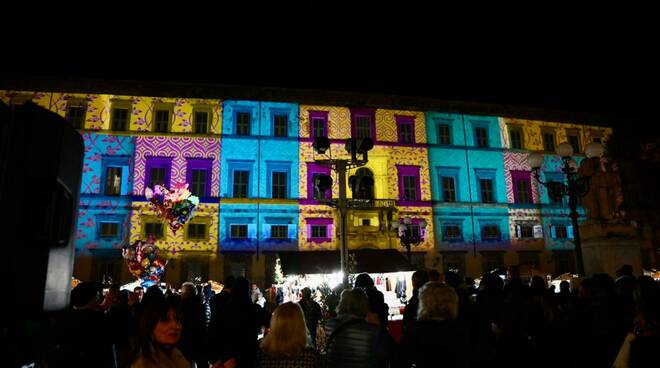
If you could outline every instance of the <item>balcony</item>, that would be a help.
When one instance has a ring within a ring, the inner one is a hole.
[[[386,209],[390,208],[392,209],[396,209],[396,200],[386,199],[347,199],[347,209],[368,209],[366,210],[374,209]]]

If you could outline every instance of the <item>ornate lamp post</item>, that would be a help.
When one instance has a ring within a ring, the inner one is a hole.
[[[347,180],[346,175],[348,169],[366,165],[368,161],[368,151],[373,148],[373,141],[369,138],[349,138],[346,142],[345,149],[351,155],[351,159],[338,159],[332,157],[331,142],[327,137],[315,137],[313,144],[313,149],[316,154],[328,156],[326,159],[315,159],[316,164],[328,167],[337,172],[339,191],[339,199],[325,199],[325,192],[332,187],[332,178],[328,175],[323,174],[316,177],[313,184],[315,193],[314,196],[316,200],[322,201],[326,204],[337,208],[340,216],[339,229],[341,245],[340,252],[341,269],[343,274],[343,283],[344,287],[348,287],[348,258],[347,217],[348,203],[346,193]],[[358,155],[362,155],[361,159]]]
[[[401,242],[407,250],[408,260],[411,261],[411,250],[412,246],[416,246],[420,244],[424,239],[421,234],[421,232],[427,225],[426,221],[422,220],[417,224],[419,231],[414,231],[416,227],[412,223],[412,219],[409,217],[404,217],[402,222],[396,221],[392,221],[392,228],[397,230],[397,235]]]
[[[557,201],[561,201],[564,196],[568,196],[570,212],[570,216],[572,221],[573,234],[578,271],[579,275],[584,276],[585,274],[580,235],[579,231],[577,205],[578,197],[584,197],[589,191],[589,177],[582,176],[578,175],[578,163],[571,157],[573,154],[573,146],[567,142],[563,142],[557,148],[557,154],[561,157],[563,164],[561,170],[564,174],[567,180],[559,182],[551,180],[544,182],[540,179],[539,172],[544,160],[542,155],[538,153],[531,154],[528,158],[528,162],[537,181],[548,189],[549,197]],[[585,147],[585,155],[589,158],[602,156],[604,152],[604,148],[598,143],[594,142],[589,144]]]

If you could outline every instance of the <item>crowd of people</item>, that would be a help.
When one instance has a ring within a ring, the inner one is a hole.
[[[228,276],[221,292],[214,294],[208,289],[184,282],[179,292],[162,292],[158,286],[130,291],[112,287],[103,298],[98,285],[84,282],[72,289],[71,307],[57,319],[57,344],[50,367],[211,367],[215,368],[274,367],[500,367],[645,367],[660,364],[656,356],[660,343],[660,287],[651,277],[634,277],[630,268],[624,266],[616,279],[604,274],[583,279],[573,285],[563,281],[556,294],[540,276],[523,283],[516,267],[510,267],[505,281],[495,273],[484,275],[479,286],[453,272],[417,271],[413,274],[413,295],[405,308],[402,337],[398,343],[388,330],[388,307],[368,274],[358,274],[352,288],[341,291],[338,305],[331,315],[324,315],[311,290],[303,288],[300,303],[288,302],[270,306],[259,303],[247,278]],[[316,335],[320,325],[324,330],[323,341]]]

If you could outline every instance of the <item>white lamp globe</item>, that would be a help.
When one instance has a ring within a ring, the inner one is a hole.
[[[578,165],[576,161],[572,159],[571,158],[568,162],[569,167],[574,171],[577,171],[578,169]]]
[[[399,221],[392,221],[391,224],[392,228],[396,229],[397,228],[399,227]]]
[[[563,142],[558,146],[556,151],[559,156],[564,157],[569,157],[573,155],[573,148],[571,144],[567,142]]]
[[[403,219],[403,223],[407,225],[410,225],[412,223],[412,219],[410,217],[406,217]]]
[[[534,169],[540,168],[542,165],[544,160],[543,155],[542,155],[538,153],[533,153],[528,156],[528,163],[531,168]]]
[[[406,229],[406,225],[402,224],[401,223],[398,227],[399,232],[404,232]]]
[[[605,149],[604,148],[600,143],[596,142],[593,142],[588,144],[585,148],[585,153],[586,157],[590,158],[597,157],[602,157],[604,153]]]
[[[426,221],[422,219],[419,223],[420,228],[424,229],[427,225],[427,222]]]

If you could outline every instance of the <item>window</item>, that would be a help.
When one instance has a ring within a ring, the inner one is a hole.
[[[208,134],[209,112],[207,111],[194,111],[194,128],[193,132],[197,134]]]
[[[166,177],[166,168],[164,167],[152,167],[149,172],[150,176],[150,180],[149,185],[150,188],[154,188],[156,184],[157,185],[161,185],[161,186],[165,185]]]
[[[592,137],[592,142],[602,144],[602,137]]]
[[[568,239],[568,231],[567,226],[563,225],[554,225],[553,227],[553,231],[554,239]]]
[[[491,251],[489,252],[481,252],[482,257],[483,273],[488,273],[494,270],[502,268],[504,264],[503,259],[503,252],[495,252]]]
[[[170,110],[158,109],[155,113],[154,128],[154,132],[165,133],[169,131]]]
[[[523,149],[523,146],[522,131],[520,127],[509,127],[510,145],[512,149]]]
[[[163,239],[164,237],[164,227],[162,222],[145,222],[144,227],[144,232],[146,237],[152,236],[152,235],[157,239]]]
[[[250,113],[246,112],[236,112],[236,134],[239,135],[246,136],[250,135],[250,123],[251,117]]]
[[[417,238],[421,237],[421,230],[419,225],[417,224],[413,224],[409,225],[411,235],[413,236],[411,237]]]
[[[442,239],[446,241],[454,241],[462,239],[462,234],[461,227],[457,224],[446,224],[443,226],[443,230]]]
[[[438,137],[438,143],[444,145],[450,145],[451,141],[450,128],[448,124],[439,124],[437,125]]]
[[[113,238],[118,236],[119,227],[119,223],[113,222],[102,222],[100,223],[99,232],[99,236],[103,238]]]
[[[371,224],[370,219],[362,219],[362,226],[371,226]]]
[[[357,125],[356,134],[356,138],[372,138],[371,135],[371,124],[370,117],[366,116],[357,116],[356,119],[356,127]]]
[[[277,137],[286,137],[287,135],[288,121],[288,116],[283,114],[278,114],[274,116],[274,136]]]
[[[203,197],[207,196],[207,183],[208,171],[205,169],[191,169],[191,177],[190,190],[192,194],[199,197]]]
[[[234,170],[233,197],[236,198],[248,198],[248,187],[249,171]]]
[[[534,238],[534,225],[532,224],[523,224],[525,223],[516,225],[516,237],[519,239],[530,239]]]
[[[488,147],[488,133],[487,128],[483,127],[478,127],[476,128],[475,129],[475,143],[477,147],[483,148]]]
[[[577,153],[581,152],[580,147],[579,136],[575,133],[568,133],[567,138],[569,143],[573,148],[574,155],[575,154],[579,154]]]
[[[534,251],[520,251],[518,252],[519,258],[519,264],[529,266],[533,268],[538,268],[539,266],[539,253]]]
[[[207,238],[207,224],[201,223],[189,223],[188,226],[187,238],[193,240],[206,240]]]
[[[399,143],[414,143],[414,139],[413,125],[411,121],[405,121],[400,123],[398,127],[399,129]]]
[[[417,199],[417,176],[403,176],[403,183],[404,195],[403,199],[406,200],[413,201]]]
[[[527,204],[532,203],[531,197],[529,195],[531,187],[529,179],[514,179],[515,203],[523,204]]]
[[[106,172],[105,188],[104,195],[121,195],[122,167],[107,167]]]
[[[79,102],[71,102],[67,105],[66,120],[76,129],[83,129],[85,120],[86,108],[86,104]]]
[[[555,266],[555,274],[574,273],[575,271],[575,262],[574,253],[571,251],[553,251],[553,255]]]
[[[555,153],[555,140],[554,133],[552,132],[543,132],[542,136],[544,151],[550,153]]]
[[[487,241],[499,240],[500,236],[500,230],[498,225],[487,225],[483,227],[482,234],[482,240]]]
[[[272,198],[287,198],[287,172],[272,172]]]
[[[312,238],[327,238],[327,226],[325,225],[313,225],[311,226]]]
[[[481,194],[481,202],[486,203],[493,203],[494,201],[493,188],[493,180],[491,179],[479,179],[480,188]]]
[[[247,231],[248,225],[242,224],[240,225],[231,225],[231,238],[234,239],[247,239]]]
[[[104,282],[111,281],[116,278],[115,277],[115,264],[113,263],[105,262],[100,264],[98,269],[99,273],[99,279],[103,281]]]
[[[321,137],[326,136],[325,131],[325,120],[321,118],[313,118],[312,121],[312,136],[315,137]]]
[[[112,113],[112,131],[126,131],[128,127],[129,123],[129,109],[125,108],[113,108]]]
[[[456,196],[455,181],[454,177],[442,177],[442,184],[443,202],[456,202]]]
[[[288,226],[286,225],[271,225],[271,238],[274,239],[287,239],[288,237]]]

